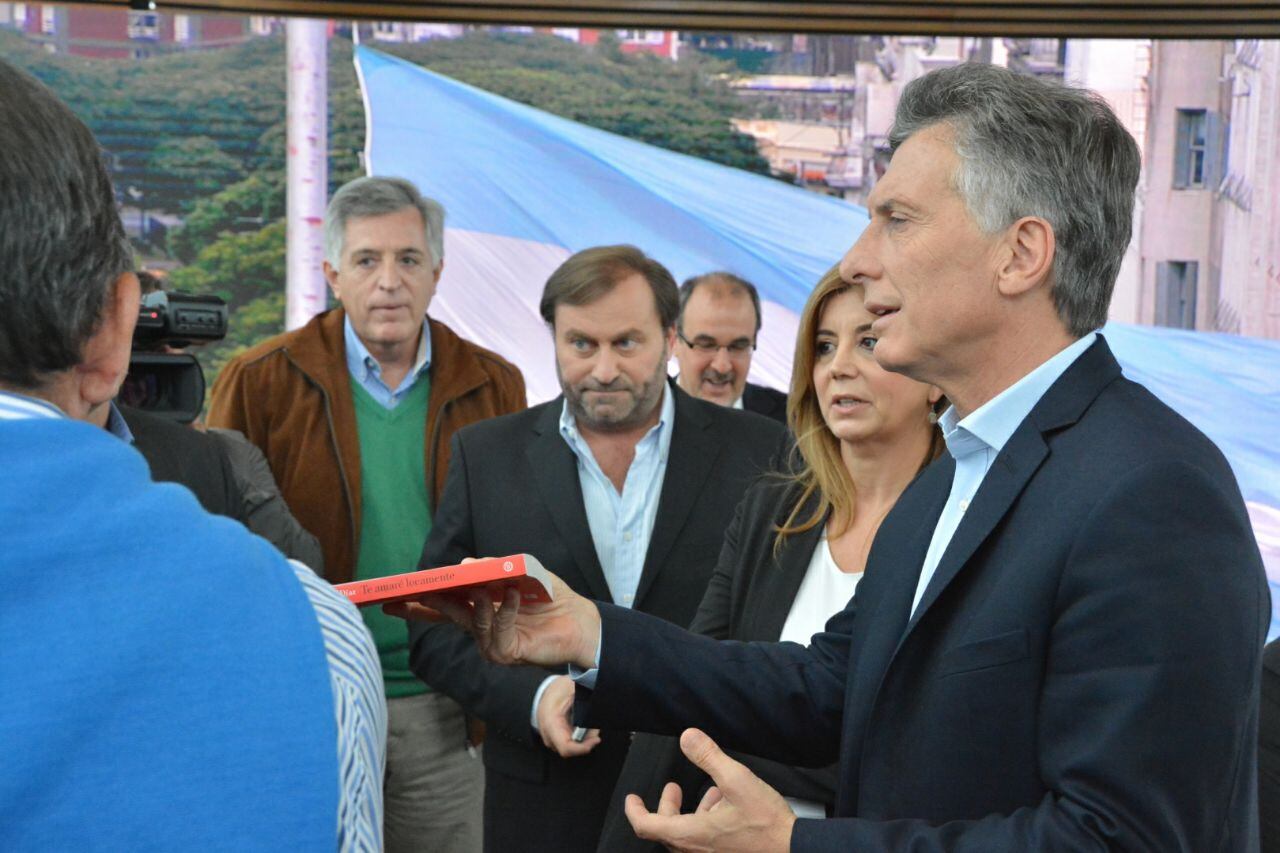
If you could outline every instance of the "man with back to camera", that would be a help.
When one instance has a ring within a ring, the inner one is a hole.
[[[629,245],[591,248],[571,256],[548,278],[539,308],[553,335],[562,396],[526,411],[465,428],[455,438],[449,476],[421,562],[423,568],[454,564],[471,555],[527,552],[558,569],[578,592],[687,626],[703,595],[734,509],[750,482],[765,469],[784,432],[774,421],[692,399],[666,378],[679,299],[674,280],[662,265]],[[413,668],[425,681],[486,722],[485,846],[488,851],[594,852],[613,788],[630,742],[628,731],[591,732],[575,742],[567,716],[573,690],[569,679],[540,668],[509,669],[485,664],[468,636],[451,625],[415,626],[411,634]]]
[[[1,742],[5,743],[5,772],[0,775],[0,849],[22,851],[97,849],[378,849],[381,843],[381,777],[386,710],[373,643],[353,607],[329,586],[232,522],[206,514],[187,490],[152,482],[143,457],[93,423],[125,379],[140,290],[101,151],[87,128],[42,85],[0,60],[0,289],[0,572],[7,602],[0,612]],[[64,630],[69,615],[80,629]]]
[[[300,329],[269,339],[237,357],[223,370],[212,391],[209,425],[237,429],[262,450],[295,517],[322,541],[326,579],[338,583],[410,571],[420,555],[445,478],[452,434],[464,425],[526,407],[521,372],[499,356],[465,340],[426,314],[444,263],[444,208],[403,178],[368,177],[351,181],[335,192],[326,212],[324,273],[341,307],[322,313]],[[378,645],[388,697],[389,728],[386,785],[386,841],[389,852],[429,849],[436,853],[474,853],[480,849],[483,770],[467,743],[466,721],[455,701],[428,689],[409,669],[406,625],[373,607],[361,611]]]
[[[719,271],[688,278],[680,287],[680,311],[677,321],[677,341],[673,350],[680,370],[678,381],[682,389],[693,396],[720,404],[761,414],[786,424],[786,393],[750,383],[747,379],[762,320],[758,291],[751,283],[729,272]]]
[[[1125,379],[1099,334],[1128,239],[1140,157],[1131,137],[1099,97],[990,66],[969,64],[931,73],[907,85],[897,109],[891,166],[869,196],[871,222],[841,264],[844,278],[864,285],[880,364],[940,387],[954,406],[941,419],[949,453],[921,474],[882,523],[854,600],[809,645],[716,643],[609,605],[589,603],[559,584],[555,604],[521,611],[509,595],[500,613],[431,600],[477,632],[477,644],[493,659],[595,667],[581,677],[576,715],[586,723],[682,734],[684,751],[718,783],[696,814],[679,814],[679,793],[668,788],[655,814],[632,796],[626,810],[638,834],[681,850],[1098,850],[1227,851],[1258,849],[1257,748],[1260,654],[1271,611],[1261,560],[1235,479],[1217,447],[1143,388]],[[724,746],[815,766],[840,756],[835,820],[797,820],[778,794],[720,751]]]

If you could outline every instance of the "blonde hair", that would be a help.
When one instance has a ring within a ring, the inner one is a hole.
[[[807,531],[822,523],[829,513],[833,523],[833,536],[843,532],[854,520],[856,509],[856,489],[842,458],[838,439],[831,431],[823,417],[813,379],[817,329],[827,301],[855,287],[841,279],[838,264],[822,276],[811,293],[801,313],[787,405],[787,422],[795,440],[791,463],[792,474],[784,475],[799,487],[800,492],[785,521],[776,528],[775,553],[780,549],[786,537]],[[932,430],[929,448],[920,465],[921,470],[939,456],[944,447],[939,429]],[[807,518],[800,519],[804,506],[816,497],[817,503]]]

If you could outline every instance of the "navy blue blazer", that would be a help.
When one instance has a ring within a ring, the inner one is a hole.
[[[924,556],[951,484],[955,462],[945,456],[918,477],[880,527],[856,596],[807,649],[796,644],[719,642],[604,604],[602,660],[595,691],[578,688],[577,721],[673,734],[690,725],[702,727],[725,747],[817,767],[840,760],[835,820],[796,822],[792,850],[1035,851],[1076,850],[1236,851],[1257,849],[1256,753],[1260,655],[1271,608],[1262,564],[1238,487],[1225,459],[1209,440],[1139,385],[1124,379],[1104,340],[1097,341],[1047,392],[997,456],[912,617],[910,610]]]

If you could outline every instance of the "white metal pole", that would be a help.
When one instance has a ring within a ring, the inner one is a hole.
[[[327,20],[291,18],[287,22],[287,256],[286,328],[291,330],[299,327],[327,307],[327,288],[323,273],[323,224],[327,193]]]

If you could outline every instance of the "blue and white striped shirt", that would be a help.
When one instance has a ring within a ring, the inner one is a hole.
[[[337,820],[337,848],[342,851],[380,851],[382,847],[382,789],[387,721],[380,663],[370,635],[354,605],[300,562],[289,561],[314,610],[322,633],[330,674],[338,734],[337,750],[340,790]],[[0,420],[55,419],[66,417],[56,406],[36,398],[0,391]]]

